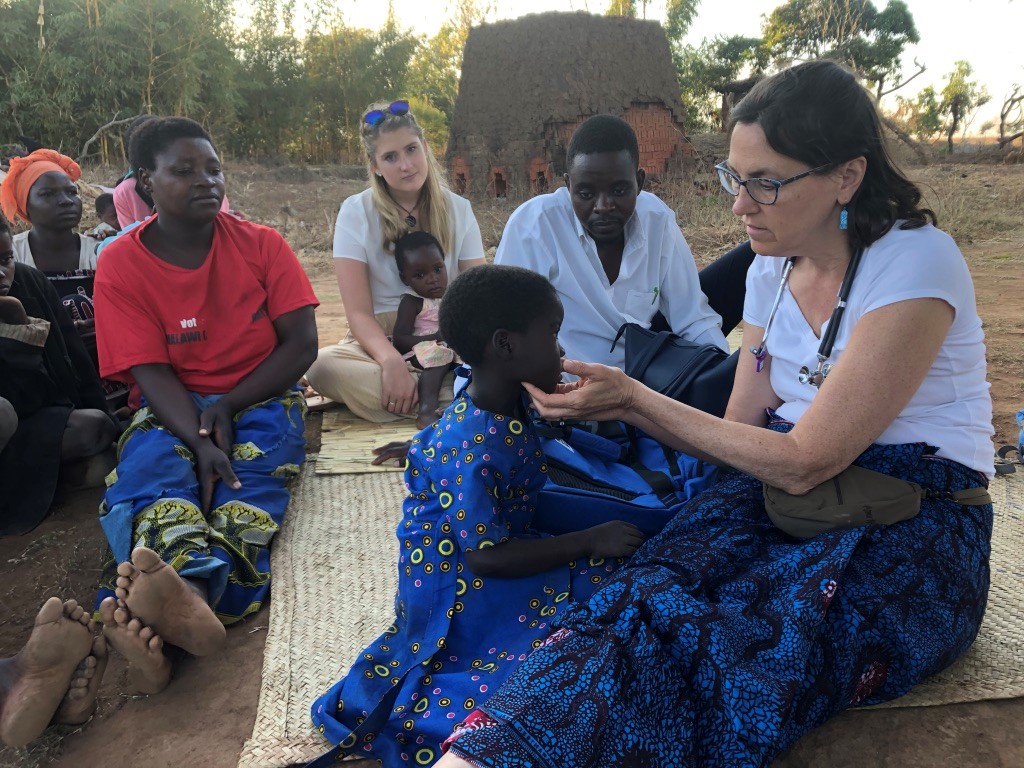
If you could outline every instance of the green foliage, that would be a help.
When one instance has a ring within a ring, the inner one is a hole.
[[[411,109],[422,129],[428,144],[438,158],[444,158],[448,137],[448,128],[449,122],[445,113],[426,100],[420,97],[413,97],[409,99]]]
[[[681,42],[697,17],[700,0],[666,0],[666,13],[665,30],[669,41],[677,47],[681,45]]]
[[[719,129],[721,120],[721,96],[718,89],[737,78],[746,67],[754,71],[762,71],[759,39],[737,36],[708,39],[699,46],[682,46],[673,53],[678,74],[682,101],[687,112],[686,123],[689,130],[701,130],[714,131]]]
[[[632,18],[637,18],[637,9],[635,0],[611,0],[605,15],[610,16],[618,16]]]
[[[12,0],[0,7],[0,108],[8,117],[4,138],[12,138],[20,132],[76,156],[86,139],[115,116],[126,117],[145,112],[190,115],[213,127],[229,124],[233,115],[233,93],[222,84],[233,79],[236,62],[232,51],[231,0],[111,0],[92,9],[73,0],[47,0],[41,44],[37,22],[38,0]]]
[[[895,118],[911,134],[922,140],[930,140],[941,132],[943,125],[943,115],[939,99],[934,87],[928,86],[918,93],[914,100],[901,97],[897,98],[898,107]]]
[[[788,0],[770,14],[763,28],[763,37],[766,50],[776,63],[785,63],[792,59],[831,58],[844,62],[856,71],[880,94],[888,83],[897,78],[901,69],[901,57],[906,45],[920,41],[912,15],[903,0],[891,0],[881,13],[870,0]]]
[[[947,151],[952,153],[953,145],[953,138],[961,128],[965,130],[977,109],[989,101],[990,96],[985,88],[972,79],[973,69],[966,60],[958,60],[954,66],[954,70],[947,75],[945,84],[941,92],[942,100],[940,108],[946,118]]]

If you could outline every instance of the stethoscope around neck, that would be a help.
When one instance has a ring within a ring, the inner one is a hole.
[[[797,376],[800,383],[819,388],[834,367],[833,363],[829,362],[857,269],[864,250],[863,246],[858,246],[851,258],[838,293],[837,300],[821,339],[817,354],[817,368],[813,371],[806,365],[801,367]],[[789,257],[784,266],[781,281],[768,317],[760,344],[749,348],[756,360],[756,372],[762,371],[767,354],[767,342],[780,304],[795,264],[795,257]]]

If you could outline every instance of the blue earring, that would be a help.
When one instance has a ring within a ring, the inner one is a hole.
[[[839,230],[848,230],[848,212],[846,207],[844,206],[841,211],[839,221]]]

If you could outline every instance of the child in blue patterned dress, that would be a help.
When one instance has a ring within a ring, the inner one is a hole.
[[[449,287],[440,314],[441,335],[472,368],[472,379],[434,424],[420,432],[411,443],[406,472],[407,497],[398,531],[400,557],[394,623],[362,653],[347,675],[311,707],[314,724],[336,746],[312,765],[327,765],[348,754],[380,760],[385,766],[430,765],[440,757],[440,745],[458,723],[508,677],[518,663],[549,634],[551,619],[573,600],[585,599],[614,567],[638,548],[644,536],[633,524],[617,521],[561,536],[542,535],[530,528],[537,495],[543,485],[546,468],[521,385],[525,381],[551,393],[561,375],[561,349],[556,338],[564,311],[548,280],[523,268],[484,265],[461,274]]]

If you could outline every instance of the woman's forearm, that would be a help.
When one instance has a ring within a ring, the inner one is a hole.
[[[775,432],[759,426],[727,421],[673,400],[646,388],[639,388],[635,403],[626,420],[670,447],[721,466],[730,466],[793,493],[804,493],[815,484],[828,478],[820,475],[829,471],[825,453],[808,450],[794,435]]]
[[[146,364],[133,367],[131,373],[161,425],[196,452],[200,443],[209,439],[199,434],[199,410],[189,393],[168,364]]]
[[[265,359],[223,398],[223,407],[235,414],[255,404],[276,396],[295,385],[316,359],[317,353],[317,333],[313,308],[305,307],[283,315],[274,323],[280,341],[269,356]]]

